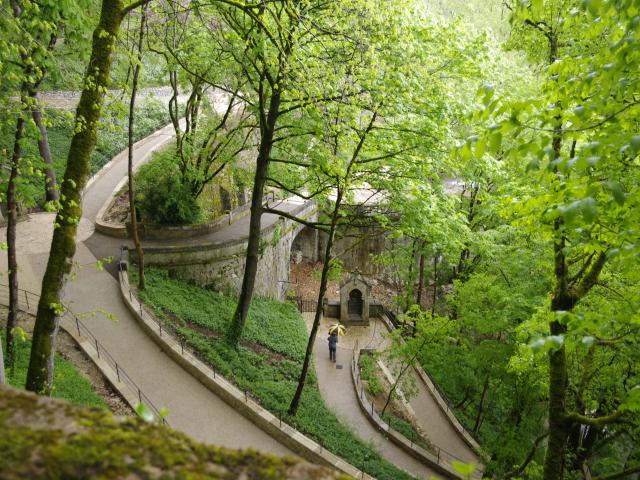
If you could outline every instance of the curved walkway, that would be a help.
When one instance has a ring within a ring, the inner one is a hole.
[[[89,182],[83,197],[83,216],[80,224],[75,261],[80,265],[77,277],[67,285],[65,300],[75,312],[95,312],[84,317],[84,322],[158,407],[166,407],[169,411],[168,419],[173,427],[199,440],[233,448],[252,448],[278,454],[293,454],[290,450],[272,438],[217,397],[164,354],[136,323],[121,300],[115,261],[105,267],[112,275],[95,267],[97,261],[109,256],[117,258],[121,246],[130,242],[107,236],[94,231],[93,223],[102,205],[109,199],[127,171],[127,158],[124,152],[117,156]],[[373,443],[386,459],[420,478],[429,478],[437,474],[386,439],[369,422],[360,409],[350,380],[349,367],[352,346],[339,351],[344,368],[338,371],[326,360],[325,343],[321,334],[315,346],[316,360],[315,365],[322,394],[330,407],[362,438]],[[37,214],[18,225],[18,248],[21,288],[39,291],[48,255],[52,232],[53,214]],[[435,444],[470,462],[477,463],[477,458],[446,420],[435,401],[424,391],[411,401],[421,426]],[[180,244],[215,243],[245,236],[248,229],[248,216],[204,237],[187,239]],[[172,127],[168,126],[137,143],[134,152],[134,163],[144,162],[151,152],[172,138]],[[363,347],[371,341],[380,342],[375,329],[363,329],[358,336]],[[279,219],[277,215],[267,214],[262,217],[262,227],[266,228]],[[285,210],[294,209],[300,203],[284,201],[278,207]],[[0,256],[0,267],[6,271],[6,256]],[[108,320],[101,312],[113,314],[117,321]]]
[[[324,399],[344,423],[349,426],[362,438],[372,442],[385,458],[400,467],[422,478],[429,478],[426,472],[434,472],[383,436],[371,423],[360,407],[351,377],[350,366],[356,341],[362,348],[377,349],[384,349],[387,341],[383,334],[386,330],[384,324],[379,319],[372,319],[370,327],[350,327],[348,334],[340,338],[337,355],[337,363],[329,362],[328,351],[324,335],[335,320],[323,318],[314,349],[315,359],[314,363],[320,391]],[[479,464],[477,456],[463,440],[421,382],[416,382],[419,388],[417,395],[409,401],[416,414],[417,421],[432,443],[455,455],[465,462]],[[313,321],[313,313],[305,313],[304,317],[309,329]],[[335,367],[342,364],[342,368]]]
[[[173,427],[201,441],[234,448],[251,448],[280,455],[293,455],[290,450],[275,440],[220,399],[175,363],[140,329],[121,299],[119,285],[113,276],[96,268],[97,260],[106,256],[117,256],[122,242],[93,232],[93,223],[97,211],[126,171],[126,155],[120,154],[90,184],[84,194],[83,216],[77,238],[77,249],[75,259],[79,267],[76,278],[68,283],[64,300],[76,312],[87,312],[83,319],[84,323],[118,361],[158,407],[166,407],[169,412],[168,419]],[[19,277],[21,288],[39,291],[48,256],[52,233],[53,214],[37,214],[18,225],[17,239],[20,270]],[[150,150],[167,139],[168,129],[164,129],[136,144],[135,159],[140,160]],[[7,271],[6,256],[0,257],[0,269]],[[92,244],[101,246],[98,256],[91,250]],[[112,314],[116,320],[107,319],[101,312]],[[6,234],[3,228],[0,235]]]

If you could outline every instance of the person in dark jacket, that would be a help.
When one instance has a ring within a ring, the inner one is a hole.
[[[336,352],[337,348],[338,338],[337,332],[333,331],[328,337],[329,351],[330,360],[334,362],[336,362]]]

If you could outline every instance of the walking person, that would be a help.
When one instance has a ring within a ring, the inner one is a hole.
[[[329,350],[330,361],[336,362],[336,353],[338,340],[338,336],[337,331],[333,331],[329,336],[328,338]]]

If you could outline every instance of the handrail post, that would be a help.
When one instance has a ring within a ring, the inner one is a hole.
[[[27,306],[27,310],[29,310],[30,309],[29,304],[27,291],[25,289],[24,294],[25,292],[25,298]]]
[[[77,316],[76,315],[75,320],[78,333],[78,336],[81,336],[80,328],[79,324],[79,320]]]
[[[118,382],[122,381],[120,379],[120,377],[119,368],[117,363],[115,363],[115,365],[117,377]]]
[[[95,344],[96,350],[96,351],[98,358],[100,358],[100,354],[99,349],[97,338],[94,337]]]

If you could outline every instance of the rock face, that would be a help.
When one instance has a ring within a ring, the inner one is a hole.
[[[183,434],[161,426],[149,424],[139,419],[114,417],[108,412],[77,407],[67,402],[43,397],[0,385],[0,479],[84,479],[89,478],[112,479],[258,479],[304,479],[327,480],[346,478],[329,469],[304,463],[292,458],[281,458],[249,450],[239,451],[199,444]]]

